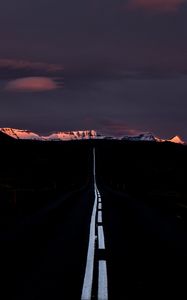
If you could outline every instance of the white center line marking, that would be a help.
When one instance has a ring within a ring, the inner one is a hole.
[[[99,203],[98,205],[98,209],[101,210],[102,208],[102,203]]]
[[[93,149],[93,166],[94,184],[94,188],[95,198],[92,213],[90,224],[90,229],[88,249],[85,273],[82,291],[81,300],[91,300],[92,296],[93,277],[94,269],[95,246],[95,242],[96,234],[95,230],[96,226],[96,221],[97,205],[98,207],[98,223],[102,223],[102,211],[101,196],[98,190],[96,183],[95,160],[95,149]],[[108,292],[107,269],[106,260],[99,260],[98,279],[98,300],[108,300]],[[105,249],[105,244],[103,226],[99,225],[97,228],[98,242],[98,249]]]
[[[105,249],[105,244],[104,235],[103,226],[98,226],[98,245],[99,249]]]
[[[95,228],[96,218],[97,198],[96,188],[95,177],[95,148],[93,151],[94,164],[93,168],[94,178],[95,198],[92,214],[91,219],[90,228],[89,241],[87,257],[86,267],[83,285],[82,291],[81,300],[90,300],[91,298],[92,288],[93,276],[94,264],[95,244]]]
[[[98,299],[101,300],[107,300],[108,298],[108,287],[107,274],[107,270],[106,261],[104,260],[100,260],[99,263],[99,271],[98,288]]]
[[[98,211],[98,223],[102,223],[102,211]]]

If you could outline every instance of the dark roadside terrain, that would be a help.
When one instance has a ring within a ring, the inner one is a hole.
[[[96,152],[96,177],[103,204],[103,224],[106,242],[106,254],[108,277],[108,287],[109,299],[168,299],[172,297],[176,299],[186,299],[187,295],[186,283],[187,279],[187,205],[186,175],[187,171],[187,147],[170,143],[140,142],[132,142],[105,140],[98,140],[63,142],[52,142],[18,141],[1,137],[0,144],[1,161],[0,176],[0,247],[1,299],[80,299],[84,276],[86,262],[90,223],[94,200],[93,171],[93,147]],[[97,299],[96,295],[93,291],[93,299]]]

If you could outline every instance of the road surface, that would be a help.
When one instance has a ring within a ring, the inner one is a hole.
[[[172,296],[176,299],[185,299],[187,295],[186,287],[187,239],[186,232],[176,225],[175,217],[166,217],[157,210],[146,206],[145,202],[133,198],[127,194],[114,191],[97,181],[97,167],[95,163],[95,150],[93,150],[93,177],[88,185],[62,199],[55,208],[47,210],[40,216],[34,216],[20,225],[15,227],[9,235],[1,235],[1,273],[2,281],[1,294],[6,293],[1,299],[37,300],[44,299],[69,299],[82,300],[97,299],[101,300],[114,299],[168,299]]]

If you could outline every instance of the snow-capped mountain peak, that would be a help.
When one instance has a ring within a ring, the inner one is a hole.
[[[157,139],[152,133],[148,132],[144,133],[140,133],[139,135],[125,136],[121,139],[123,140],[138,141],[157,141]]]
[[[147,133],[140,133],[139,135],[133,136],[125,136],[121,139],[123,140],[138,141],[146,141],[163,142],[170,142],[180,144],[185,144],[185,143],[178,135],[173,137],[174,138],[168,139],[164,139],[154,136],[155,135],[149,132],[145,132]]]
[[[169,140],[168,141],[175,143],[181,144],[185,144],[185,142],[177,135],[175,136]]]
[[[39,140],[42,138],[39,135],[28,130],[17,129],[11,128],[0,128],[0,131],[12,137],[12,138],[19,139],[26,139]]]
[[[139,135],[128,136],[128,135],[120,138],[112,137],[108,137],[101,134],[99,134],[94,130],[90,130],[70,131],[66,131],[52,132],[51,134],[47,135],[40,135],[31,131],[27,130],[10,128],[0,128],[0,132],[1,132],[15,139],[28,140],[54,141],[60,141],[77,140],[98,139],[114,139],[128,141],[142,141],[163,142],[169,142],[181,144],[185,144],[179,136],[176,136],[171,139],[162,139],[157,137],[153,134],[149,132],[140,133]]]
[[[11,128],[0,128],[0,131],[10,136],[15,139],[34,140],[50,141],[54,140],[58,140],[58,141],[62,140],[66,140],[85,139],[89,139],[94,138],[98,135],[97,134],[95,130],[73,131],[63,132],[55,132],[45,136],[37,134],[28,130],[17,129]]]
[[[97,134],[95,130],[86,130],[82,131],[77,131],[59,132],[51,133],[50,135],[46,136],[45,137],[46,140],[63,140],[80,139],[87,139],[96,138]]]

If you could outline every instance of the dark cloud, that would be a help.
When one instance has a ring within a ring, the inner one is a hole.
[[[34,61],[13,59],[2,59],[1,57],[0,62],[0,79],[14,79],[22,77],[31,76],[49,76],[58,77],[62,80],[64,73],[64,68],[62,65],[58,64],[50,64],[52,63]]]
[[[102,120],[98,120],[98,129],[102,134],[120,137],[122,136],[129,135],[135,135],[140,133],[141,131],[137,129],[133,128],[130,128],[128,124],[125,121],[112,119],[100,119]]]
[[[62,65],[46,63],[42,62],[34,62],[26,60],[7,59],[0,59],[0,68],[9,68],[10,70],[14,70],[14,69],[18,70],[22,70],[26,69],[33,70],[37,71],[37,70],[41,71],[45,71],[51,73],[61,71],[64,69]]]

